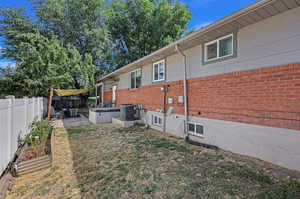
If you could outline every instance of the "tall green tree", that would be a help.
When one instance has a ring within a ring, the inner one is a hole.
[[[191,14],[188,10],[187,6],[181,4],[179,0],[117,0],[112,2],[107,11],[106,16],[106,20],[114,45],[114,50],[115,60],[117,63],[118,67],[122,66],[149,54],[154,51],[165,46],[170,43],[180,38],[186,30],[187,24],[191,18]]]
[[[58,37],[64,46],[71,44],[73,46],[79,51],[81,55],[88,53],[92,55],[94,63],[97,65],[110,65],[110,46],[109,34],[104,21],[104,0],[31,0],[34,4],[37,15],[40,22],[45,29],[52,30]]]
[[[6,58],[16,60],[17,64],[16,68],[14,72],[6,75],[4,79],[1,80],[3,85],[8,85],[5,89],[5,93],[20,96],[46,96],[48,88],[87,88],[94,85],[95,66],[92,62],[92,57],[88,53],[81,55],[77,49],[69,44],[66,47],[62,46],[60,41],[55,35],[49,34],[46,36],[43,35],[38,26],[31,23],[28,17],[24,14],[23,10],[6,9],[1,11],[0,30],[0,36],[5,37],[5,46],[2,57]]]

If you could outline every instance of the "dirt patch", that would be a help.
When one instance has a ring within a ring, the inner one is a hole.
[[[108,124],[75,127],[66,130],[62,129],[56,131],[54,153],[54,168],[18,179],[8,198],[270,198],[274,199],[291,198],[300,198],[300,184],[294,179],[287,179],[272,170],[272,165],[258,160],[252,161],[246,157],[241,156],[220,150],[215,151],[201,147],[189,145],[181,139],[141,127],[121,128]],[[277,167],[277,169],[284,172],[288,171],[290,176],[297,177],[298,173]]]

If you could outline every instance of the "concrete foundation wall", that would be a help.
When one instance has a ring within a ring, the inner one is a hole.
[[[151,111],[147,111],[147,112],[142,113],[141,118],[142,116],[142,120],[146,125],[147,123],[150,127],[151,128],[159,131],[163,131],[163,124],[161,125],[154,125],[152,122],[152,116],[156,116],[163,117],[163,113]]]
[[[198,123],[204,125],[204,137],[189,136],[191,139],[203,143],[217,146],[225,150],[240,154],[254,157],[291,169],[300,170],[300,152],[299,148],[300,144],[300,131],[285,129],[240,123],[196,117],[190,117],[189,121]],[[172,114],[166,116],[166,132],[183,138],[184,126],[184,115]],[[151,128],[161,131],[164,128],[155,126],[151,122],[152,115],[158,115],[163,116],[163,114],[158,112],[148,111],[144,117]]]
[[[110,123],[112,122],[112,118],[114,117],[118,117],[120,116],[120,112],[97,112],[90,110],[89,111],[89,120],[90,122],[95,124],[100,123]]]

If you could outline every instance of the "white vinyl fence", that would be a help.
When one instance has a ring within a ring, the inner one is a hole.
[[[11,160],[13,159],[18,147],[18,142],[19,138],[24,138],[30,131],[30,127],[31,123],[35,120],[40,120],[46,115],[47,105],[47,99],[42,97],[32,98],[25,98],[17,99],[13,98],[7,99],[0,99],[0,176],[8,165]]]

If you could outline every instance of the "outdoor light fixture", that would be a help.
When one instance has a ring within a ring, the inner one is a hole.
[[[164,85],[166,86],[162,86],[161,89],[162,92],[168,92],[168,87],[169,89],[170,85]]]

